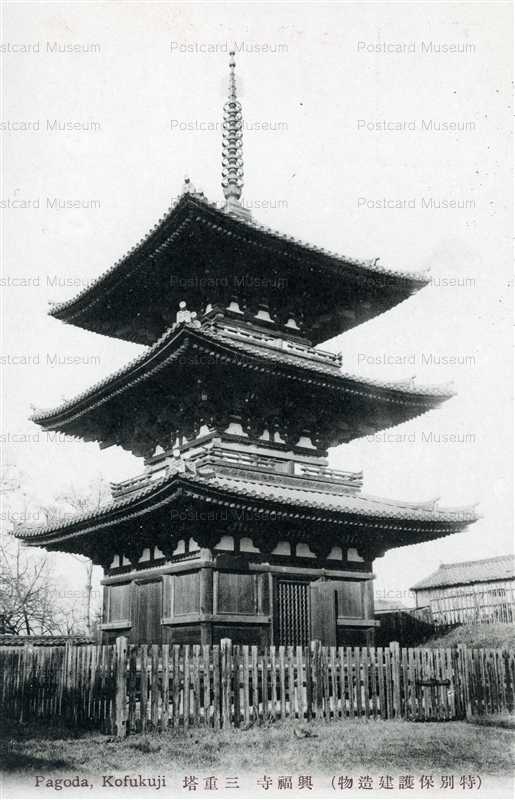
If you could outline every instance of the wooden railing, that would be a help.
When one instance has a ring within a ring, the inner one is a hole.
[[[289,340],[276,335],[269,335],[253,330],[229,325],[225,322],[220,324],[215,322],[213,326],[215,330],[220,332],[227,337],[249,342],[250,344],[277,349],[289,352],[293,355],[309,359],[327,363],[331,365],[340,367],[342,363],[342,354],[324,350]]]
[[[273,720],[330,721],[360,718],[383,719],[448,720],[514,710],[515,652],[507,650],[455,648],[400,648],[396,642],[387,647],[323,647],[316,641],[308,647],[272,647],[259,652],[257,647],[233,646],[228,639],[218,646],[131,645],[121,636],[114,645],[68,645],[61,647],[0,647],[0,714],[21,721],[38,719],[50,722],[62,722],[76,728],[92,727],[121,736],[135,732],[156,731],[194,726],[220,727],[251,727]]]

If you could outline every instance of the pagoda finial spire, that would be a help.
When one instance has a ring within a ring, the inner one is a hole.
[[[241,105],[237,97],[235,67],[235,52],[230,50],[228,96],[223,108],[222,172],[222,188],[226,199],[225,211],[240,216],[249,217],[249,213],[242,205],[240,200],[244,183],[243,178],[243,122]]]

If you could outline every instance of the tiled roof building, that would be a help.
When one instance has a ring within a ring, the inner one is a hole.
[[[416,597],[417,607],[429,607],[436,621],[443,623],[451,623],[513,622],[515,615],[515,555],[504,555],[481,560],[443,564],[433,573],[413,586]]]

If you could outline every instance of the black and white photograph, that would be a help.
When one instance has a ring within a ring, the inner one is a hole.
[[[44,798],[330,798],[512,798],[514,790],[515,698],[515,560],[513,530],[513,306],[512,3],[480,0],[209,2],[161,0],[0,0],[0,796],[5,800]]]

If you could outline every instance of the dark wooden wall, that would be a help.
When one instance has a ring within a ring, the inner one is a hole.
[[[134,588],[133,606],[134,610],[130,640],[136,642],[162,642],[162,629],[161,622],[162,612],[163,582],[159,579],[154,581],[136,582]]]
[[[266,572],[220,569],[208,567],[107,585],[106,590],[104,639],[109,642],[122,633],[135,643],[158,643],[162,641],[180,644],[211,644],[228,637],[235,643],[265,645],[272,644],[306,644],[315,638],[330,646],[338,644],[372,644],[372,639],[364,621],[374,615],[370,605],[370,580],[337,580],[284,573],[272,575]]]

